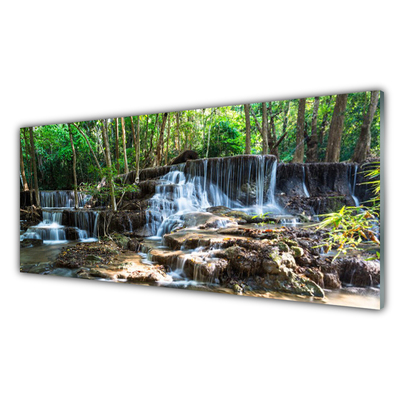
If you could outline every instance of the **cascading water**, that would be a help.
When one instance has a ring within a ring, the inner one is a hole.
[[[68,238],[66,231],[66,227],[62,225],[63,213],[64,209],[71,209],[74,205],[74,191],[45,191],[40,193],[40,197],[42,209],[42,215],[43,221],[37,225],[31,227],[24,233],[20,236],[20,240],[29,239],[42,239],[44,244],[50,244],[66,242]],[[81,240],[95,240],[97,237],[97,227],[98,213],[95,211],[74,210],[75,226],[76,231],[75,235]],[[78,192],[79,207],[82,208],[91,197]]]
[[[70,208],[74,207],[74,190],[61,190],[59,191],[40,191],[40,200],[42,208]],[[78,192],[78,201],[79,207],[83,207],[86,203],[86,202],[90,200],[91,196]]]
[[[350,185],[351,195],[355,203],[355,206],[358,207],[360,206],[360,203],[358,199],[355,195],[356,184],[357,178],[358,165],[354,165],[353,180],[351,180],[351,176],[352,168],[350,168],[349,173],[350,174],[349,179]]]
[[[306,186],[305,177],[306,179],[306,174],[304,166],[302,167],[303,171],[303,189],[304,193],[307,198],[311,196],[310,195]]]
[[[161,237],[175,228],[182,225],[182,215],[189,213],[206,211],[209,207],[222,206],[245,211],[250,214],[258,215],[267,212],[280,213],[280,209],[275,202],[275,193],[277,163],[275,157],[265,156],[236,156],[238,157],[217,158],[194,160],[172,167],[169,173],[163,176],[156,188],[156,193],[150,201],[147,216],[147,227],[151,234],[157,237]]]

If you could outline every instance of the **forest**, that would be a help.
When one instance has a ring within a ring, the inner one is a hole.
[[[380,266],[380,186],[381,91],[367,91],[353,93],[110,118],[20,128],[20,214],[21,272],[60,275],[117,282],[145,284],[264,297],[287,298],[302,301],[318,300],[326,303],[379,308]]]
[[[369,157],[379,157],[380,147],[380,111],[379,92],[362,92],[338,96],[324,96],[312,98],[201,109],[80,122],[65,124],[48,125],[21,129],[21,187],[34,188],[34,180],[32,150],[33,145],[37,166],[38,190],[73,189],[73,153],[70,137],[71,133],[76,155],[76,171],[78,184],[85,182],[93,182],[100,179],[107,165],[102,130],[105,125],[109,145],[111,165],[113,175],[155,166],[166,165],[182,152],[189,149],[197,152],[199,158],[222,157],[244,154],[273,154],[282,162],[315,162],[362,161]]]

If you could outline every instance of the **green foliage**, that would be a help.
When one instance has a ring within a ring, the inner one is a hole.
[[[326,252],[336,249],[337,251],[335,258],[342,254],[346,254],[349,249],[360,250],[360,244],[374,243],[379,245],[380,243],[373,230],[377,220],[377,214],[370,210],[364,209],[360,207],[344,207],[338,212],[322,215],[325,217],[323,221],[319,223],[317,229],[330,228],[326,242],[318,247],[324,247]]]
[[[373,163],[373,168],[363,173],[368,180],[368,182],[363,183],[372,185],[376,196],[373,200],[373,205],[368,207],[364,205],[361,207],[344,207],[338,212],[323,215],[325,218],[318,225],[318,229],[329,228],[330,230],[326,243],[316,247],[324,247],[326,252],[336,248],[337,252],[335,258],[341,254],[346,254],[349,249],[360,250],[361,243],[368,243],[380,245],[380,240],[375,236],[374,228],[379,224],[380,208],[380,180],[378,179],[380,175],[380,163]],[[381,257],[378,251],[372,259]]]
[[[94,199],[98,200],[102,204],[107,203],[110,197],[111,190],[109,186],[105,184],[81,183],[79,190],[84,193],[91,195]],[[138,186],[135,184],[129,184],[121,183],[115,184],[114,180],[113,178],[114,190],[115,196],[117,200],[122,200],[122,199],[126,193],[133,193],[138,190]]]

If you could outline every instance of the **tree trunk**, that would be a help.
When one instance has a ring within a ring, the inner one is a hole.
[[[139,183],[140,163],[140,131],[139,133],[140,127],[140,118],[138,115],[137,127],[136,132],[135,134],[134,127],[133,118],[131,115],[130,120],[131,120],[132,132],[133,143],[135,148],[135,171],[136,169],[135,183]]]
[[[124,168],[124,173],[127,174],[128,174],[129,171],[128,166],[126,148],[126,137],[125,124],[125,120],[123,116],[121,119],[122,138],[123,146]]]
[[[250,127],[251,129],[250,122],[250,116],[249,109],[250,111],[250,106],[249,104],[245,104],[244,107],[246,123],[246,137],[245,150],[245,154],[251,154],[251,134]]]
[[[30,137],[31,157],[33,166],[34,184],[36,203],[37,206],[40,207],[40,199],[38,181],[37,169],[36,165],[35,152],[34,142],[33,133],[33,128],[31,127],[29,128],[30,132]]]
[[[262,105],[262,126],[261,130],[262,140],[262,154],[267,156],[268,152],[268,122],[267,107],[265,102],[263,102]]]
[[[20,140],[20,169],[22,178],[23,188],[24,191],[29,191],[29,187],[27,181],[25,173],[24,162],[23,157],[22,144],[21,137]]]
[[[168,120],[167,137],[166,149],[165,156],[165,165],[169,164],[168,163],[169,146],[170,136],[170,114],[168,114]],[[204,143],[204,139],[203,137],[203,141]]]
[[[319,97],[315,97],[314,104],[311,127],[311,135],[310,140],[308,143],[307,155],[306,162],[310,163],[317,162],[318,160],[318,134],[317,127],[318,117],[319,101],[320,101]]]
[[[28,128],[24,128],[24,138],[26,150],[25,153],[27,161],[27,164],[29,164],[29,179],[30,195],[30,203],[32,206],[33,202],[33,193],[32,189],[34,185],[33,182],[33,161],[31,155],[30,144],[27,135]],[[28,162],[28,154],[29,156],[29,163]]]
[[[355,148],[352,159],[353,162],[357,162],[359,163],[365,160],[368,156],[370,150],[371,138],[371,133],[370,129],[378,104],[380,91],[371,91],[371,100],[368,109],[367,113],[364,114],[363,122],[361,128],[360,135]]]
[[[102,131],[103,137],[103,142],[105,149],[105,159],[107,167],[107,175],[106,173],[108,183],[110,190],[111,203],[111,207],[113,211],[117,211],[115,196],[113,180],[112,175],[112,169],[109,144],[107,129],[107,120],[103,118],[103,127]]]
[[[179,112],[177,112],[176,115],[176,148],[179,154],[181,150],[180,139],[180,121]]]
[[[77,184],[76,165],[76,154],[73,139],[72,133],[71,126],[72,125],[68,124],[69,133],[73,158],[73,169],[74,189],[74,208],[78,210],[79,204],[77,189]]]
[[[115,149],[116,167],[117,172],[118,176],[120,174],[119,155],[119,133],[118,128],[119,130],[118,122],[118,118],[115,118],[116,133],[115,144]]]
[[[163,139],[164,131],[168,115],[168,113],[164,113],[163,116],[160,132],[159,137],[156,153],[155,166],[160,166],[161,164],[162,159]]]
[[[269,127],[270,125],[271,137],[271,149],[270,153],[275,156],[276,156],[279,161],[279,155],[278,146],[276,145],[277,141],[276,133],[276,129],[274,120],[275,116],[271,115],[270,122]]]
[[[325,162],[339,162],[340,158],[340,154],[341,140],[343,128],[348,94],[337,95],[329,132],[328,141]]]
[[[289,114],[290,106],[290,99],[286,104],[284,108],[284,112],[282,130],[282,135],[278,142],[275,146],[278,147],[281,142],[283,142],[286,136],[287,132],[288,114]],[[287,150],[286,149],[285,143],[284,141],[283,147],[283,151]]]
[[[293,158],[293,162],[304,163],[304,134],[305,118],[305,114],[306,98],[301,98],[303,99],[299,99],[299,103],[297,120],[296,137],[296,147],[295,152]]]
[[[320,145],[322,145],[325,137],[326,128],[328,123],[328,112],[327,110],[323,117],[323,119],[321,125],[319,137],[319,141]],[[330,95],[326,103],[328,110],[332,99],[332,95],[331,97]]]
[[[99,174],[101,174],[101,167],[97,158],[89,141],[85,133],[74,123],[71,124],[81,133],[81,134],[85,140],[88,145],[88,146],[95,161],[97,167],[99,171]]]

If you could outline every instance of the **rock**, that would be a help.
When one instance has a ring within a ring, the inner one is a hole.
[[[380,284],[380,265],[379,261],[366,261],[361,258],[353,257],[347,257],[342,259],[338,259],[332,264],[337,268],[340,279],[342,283],[351,284],[358,287],[375,286]]]
[[[295,258],[302,257],[304,254],[304,250],[300,247],[296,246],[292,246],[291,249],[293,253],[293,255]]]
[[[128,243],[130,242],[130,238],[121,234],[115,233],[113,233],[110,235],[112,239],[118,246],[119,247],[126,250],[127,248],[128,250]]]
[[[191,150],[186,150],[170,162],[169,165],[174,165],[184,163],[188,160],[194,160],[198,159],[198,155],[195,151]]]
[[[320,271],[316,269],[308,268],[305,274],[307,278],[314,282],[321,287],[324,287],[324,274]]]
[[[330,289],[337,289],[341,288],[341,283],[339,277],[337,273],[324,273],[324,287]]]
[[[101,263],[103,261],[102,257],[92,254],[90,254],[86,256],[86,261],[93,262]]]
[[[278,245],[279,250],[282,252],[288,252],[290,251],[289,247],[286,243],[282,242],[279,242]]]
[[[140,242],[136,239],[132,239],[128,241],[127,247],[128,249],[135,252],[139,252],[141,246]]]
[[[39,246],[43,244],[43,240],[41,239],[25,239],[19,243],[21,248],[30,247],[34,247]]]

